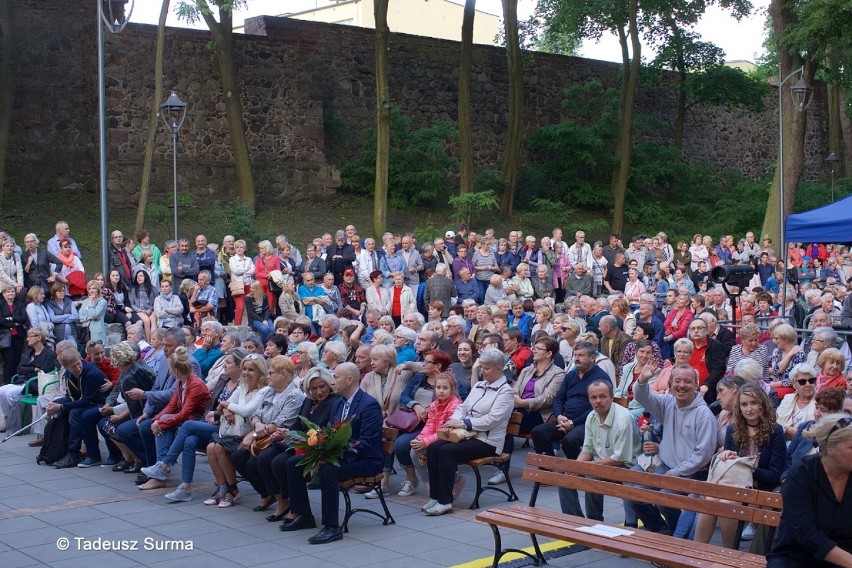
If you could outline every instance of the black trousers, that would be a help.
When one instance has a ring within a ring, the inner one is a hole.
[[[584,437],[585,426],[583,423],[577,424],[567,433],[558,430],[556,421],[552,421],[540,425],[533,428],[532,433],[533,444],[536,453],[548,455],[555,455],[553,444],[557,442],[561,442],[561,446],[566,458],[571,459],[576,459],[582,448]]]
[[[430,486],[430,498],[435,499],[442,504],[452,504],[453,500],[452,492],[459,463],[463,463],[475,459],[497,455],[494,447],[478,439],[472,439],[458,442],[451,442],[440,440],[434,442],[427,447],[427,464]]]
[[[261,498],[266,498],[270,496],[266,489],[266,486],[260,474],[256,458],[252,456],[250,450],[244,449],[239,449],[231,454],[231,459],[236,471],[240,473],[251,485]]]

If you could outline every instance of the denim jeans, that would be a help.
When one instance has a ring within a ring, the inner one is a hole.
[[[635,515],[636,519],[641,520],[646,528],[653,532],[664,532],[667,528],[671,535],[676,532],[681,511],[680,509],[673,508],[626,500],[625,503],[631,507]],[[664,475],[670,468],[664,464],[654,472],[659,475]],[[666,489],[660,489],[661,492],[677,494],[678,492]],[[632,469],[638,471],[644,471],[641,466],[637,464]],[[636,487],[645,487],[640,485],[636,485]]]
[[[205,448],[209,442],[213,433],[218,432],[220,426],[201,420],[191,420],[184,422],[179,428],[175,428],[170,431],[175,432],[167,447],[165,435],[156,438],[157,452],[157,458],[170,466],[176,465],[178,456],[182,454],[181,465],[181,481],[185,483],[191,483],[193,479],[196,457],[195,453],[197,448]]]
[[[394,453],[399,464],[403,467],[409,468],[414,466],[411,456],[411,441],[417,437],[422,429],[422,426],[411,432],[399,434],[394,443]]]
[[[261,321],[254,320],[252,323],[251,327],[260,333],[264,346],[268,338],[274,331],[274,324],[273,320]]]

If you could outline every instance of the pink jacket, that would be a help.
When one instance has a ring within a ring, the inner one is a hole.
[[[462,402],[457,396],[449,399],[443,402],[437,399],[430,404],[428,411],[428,417],[426,423],[417,438],[423,440],[427,446],[438,440],[437,433],[438,429],[442,427],[445,422],[450,419],[455,409]]]

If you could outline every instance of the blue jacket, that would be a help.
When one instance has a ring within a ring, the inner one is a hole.
[[[530,332],[533,322],[533,317],[528,313],[524,312],[522,316],[521,316],[516,323],[514,313],[510,312],[508,315],[508,323],[509,327],[515,327],[521,330],[522,334],[523,343],[528,345]]]
[[[84,361],[79,379],[73,376],[69,371],[65,370],[66,390],[66,396],[57,401],[66,412],[75,409],[86,408],[103,403],[106,399],[106,394],[100,392],[100,387],[108,380],[102,371],[93,363]]]
[[[455,284],[458,294],[458,302],[460,303],[467,299],[479,300],[478,299],[480,289],[479,285],[475,279],[471,278],[466,284],[460,280],[456,280]]]
[[[379,403],[370,395],[359,389],[354,396],[347,415],[352,427],[352,436],[350,440],[351,451],[345,452],[343,460],[349,462],[362,461],[362,466],[373,466],[376,472],[380,472],[384,461],[384,455],[382,441],[383,414]],[[339,398],[332,407],[331,416],[332,421],[342,419],[345,402],[344,398]]]
[[[753,476],[755,487],[760,490],[771,491],[780,485],[786,458],[786,444],[783,429],[780,425],[775,424],[770,434],[769,440],[758,448],[759,458]],[[729,425],[727,429],[724,449],[739,453],[740,449],[735,443],[733,437],[733,425]]]

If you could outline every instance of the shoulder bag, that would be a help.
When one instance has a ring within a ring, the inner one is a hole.
[[[245,286],[243,278],[241,277],[232,276],[231,280],[229,284],[229,289],[232,296],[241,296],[245,294]]]
[[[707,481],[711,483],[734,487],[749,488],[753,487],[753,472],[756,466],[757,461],[757,457],[738,457],[724,461],[720,459],[721,451],[712,458],[710,466]]]

